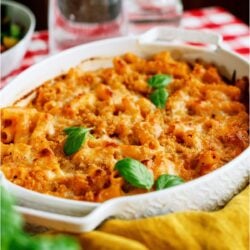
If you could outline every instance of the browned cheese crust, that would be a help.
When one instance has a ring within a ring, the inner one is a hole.
[[[174,60],[168,52],[162,52],[149,59],[144,59],[130,53],[117,57],[113,59],[113,67],[91,71],[84,71],[79,67],[72,68],[66,74],[46,82],[34,91],[35,97],[24,107],[15,105],[1,109],[1,158],[2,164],[1,169],[9,180],[16,184],[38,192],[76,200],[97,201],[103,201],[115,197],[145,192],[145,190],[134,188],[127,184],[114,168],[115,162],[126,157],[131,157],[141,162],[153,172],[155,179],[163,174],[175,174],[188,181],[209,173],[230,161],[242,152],[249,145],[248,126],[247,96],[248,88],[248,78],[238,80],[232,84],[227,84],[220,75],[215,66],[198,63],[191,65],[185,62]],[[166,88],[169,94],[165,109],[159,109],[148,99],[152,89],[146,81],[152,76],[159,73],[173,75],[173,81]],[[91,135],[79,151],[70,156],[66,156],[62,150],[67,136],[63,130],[71,126],[80,126],[92,128]]]

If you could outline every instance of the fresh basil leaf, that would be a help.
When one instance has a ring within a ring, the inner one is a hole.
[[[164,174],[160,176],[159,176],[156,182],[156,189],[159,190],[168,188],[174,186],[184,183],[184,180],[181,178],[175,175],[172,175]]]
[[[69,127],[69,128],[64,129],[64,131],[68,136],[64,145],[64,153],[67,155],[71,155],[77,152],[85,141],[86,141],[87,136],[89,135],[89,130],[90,132],[91,128],[73,127]]]
[[[11,240],[10,247],[7,249],[29,250],[80,250],[80,248],[77,242],[73,237],[60,235],[53,235],[36,236],[32,237],[27,234],[23,232],[17,232],[13,239]]]
[[[91,130],[91,128],[76,127],[72,126],[74,127],[69,127],[64,129],[64,132],[68,135],[72,132],[76,132],[76,133],[80,131],[85,132],[86,131],[87,132]]]
[[[47,245],[50,247],[44,247],[44,249],[57,250],[80,250],[80,248],[77,241],[73,238],[68,236],[58,235],[59,236],[53,237],[51,235],[50,239],[47,239]],[[42,239],[39,241],[43,242],[44,240],[44,238],[40,238]]]
[[[28,245],[27,243],[25,250],[80,250],[80,248],[78,244],[74,238],[68,236],[58,235],[53,236],[46,235],[44,236],[36,236],[30,239],[30,241]],[[21,249],[19,248],[14,248],[17,249]]]
[[[38,248],[36,246],[36,242],[33,242],[32,238],[25,233],[21,230],[14,233],[16,234],[12,237],[11,242],[9,248],[10,249],[28,250],[38,250]]]
[[[2,231],[1,229],[1,249],[5,250],[10,249],[10,245],[12,241],[12,239],[17,232],[21,230],[22,226],[22,221],[20,216],[16,213],[15,212],[12,206],[13,202],[12,198],[2,186],[0,186],[0,192],[1,210],[0,214],[1,216],[0,218]]]
[[[131,158],[125,158],[115,163],[115,168],[124,179],[133,186],[136,187],[140,188],[144,188],[148,190],[153,186],[154,180],[153,174],[147,169],[145,165],[144,165],[140,162]]]
[[[161,108],[165,108],[166,102],[168,97],[168,93],[164,88],[160,88],[154,91],[154,92],[150,94],[150,101],[151,99],[152,103],[154,103],[156,107]]]
[[[52,236],[45,235],[43,236],[36,236],[32,237],[27,234],[23,232],[17,232],[13,239],[11,241],[9,248],[5,249],[15,250],[13,249],[24,250],[80,250],[80,248],[76,240],[73,238],[69,236],[58,235]]]
[[[161,74],[157,74],[148,79],[148,83],[151,87],[156,88],[161,88],[167,86],[172,80],[172,76],[168,75]]]
[[[79,131],[79,127],[69,127],[67,128],[66,128],[63,130],[68,136],[71,132],[75,132]]]
[[[26,233],[22,229],[22,223],[20,215],[13,209],[13,199],[4,188],[0,186],[1,215],[0,219],[1,223],[1,228],[0,232],[1,238],[1,249],[4,250],[66,250],[80,250],[80,247],[78,243],[74,238],[67,236],[60,235],[52,236],[38,236],[32,237]]]

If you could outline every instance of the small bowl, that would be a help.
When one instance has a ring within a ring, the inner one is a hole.
[[[12,20],[21,25],[24,29],[24,35],[22,39],[15,45],[9,49],[1,53],[1,77],[5,77],[12,71],[19,66],[27,50],[29,44],[35,27],[35,17],[31,10],[25,6],[21,4],[11,1],[1,1],[1,7],[6,5],[7,10],[7,14]]]

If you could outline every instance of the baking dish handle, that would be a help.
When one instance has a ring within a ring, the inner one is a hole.
[[[147,31],[141,35],[140,35],[138,40],[139,44],[147,44],[159,42],[168,42],[176,40],[180,40],[186,42],[202,43],[215,45],[217,47],[222,47],[222,40],[223,42],[222,36],[216,33],[208,31],[190,30],[180,28],[168,27],[156,27]]]
[[[51,212],[46,211],[42,211],[30,208],[18,206],[15,206],[16,211],[22,214],[26,222],[36,225],[43,226],[50,229],[54,229],[63,232],[78,233],[90,231],[96,228],[103,221],[111,215],[110,213],[104,213],[106,212],[100,213],[98,210],[96,214],[96,209],[87,215],[82,217],[78,217],[66,215],[58,214]]]
[[[26,221],[30,223],[61,231],[69,232],[74,233],[78,233],[90,231],[94,229],[98,226],[105,220],[109,218],[118,214],[118,210],[120,212],[127,206],[124,202],[119,199],[115,200],[112,200],[105,202],[85,216],[79,217],[67,215],[59,214],[51,212],[38,210],[31,208],[23,207],[19,206],[15,206],[16,211],[22,214]]]
[[[37,225],[43,226],[48,228],[55,229],[61,231],[74,233],[78,233],[90,231],[94,229],[98,226],[105,220],[113,216],[113,217],[119,215],[125,210],[127,206],[127,202],[120,198],[117,198],[106,201],[86,215],[80,216],[73,216],[60,214],[49,211],[44,211],[26,207],[15,205],[15,210],[21,214],[25,219],[26,222]],[[0,186],[6,187],[7,185],[6,179],[0,170]]]

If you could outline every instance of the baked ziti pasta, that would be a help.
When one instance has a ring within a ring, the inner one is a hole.
[[[46,82],[26,97],[29,101],[24,106],[20,100],[12,106],[1,109],[1,170],[10,181],[21,186],[38,192],[71,199],[101,202],[114,197],[147,192],[144,188],[136,187],[127,182],[115,167],[117,162],[126,158],[131,158],[143,164],[153,175],[154,180],[165,174],[178,176],[186,182],[218,169],[241,153],[249,144],[248,125],[248,78],[243,78],[230,83],[221,76],[215,66],[197,62],[193,64],[181,61],[174,60],[168,52],[162,52],[148,59],[141,58],[131,53],[113,58],[113,67],[89,71],[83,70],[80,66],[70,69],[67,73]]]

